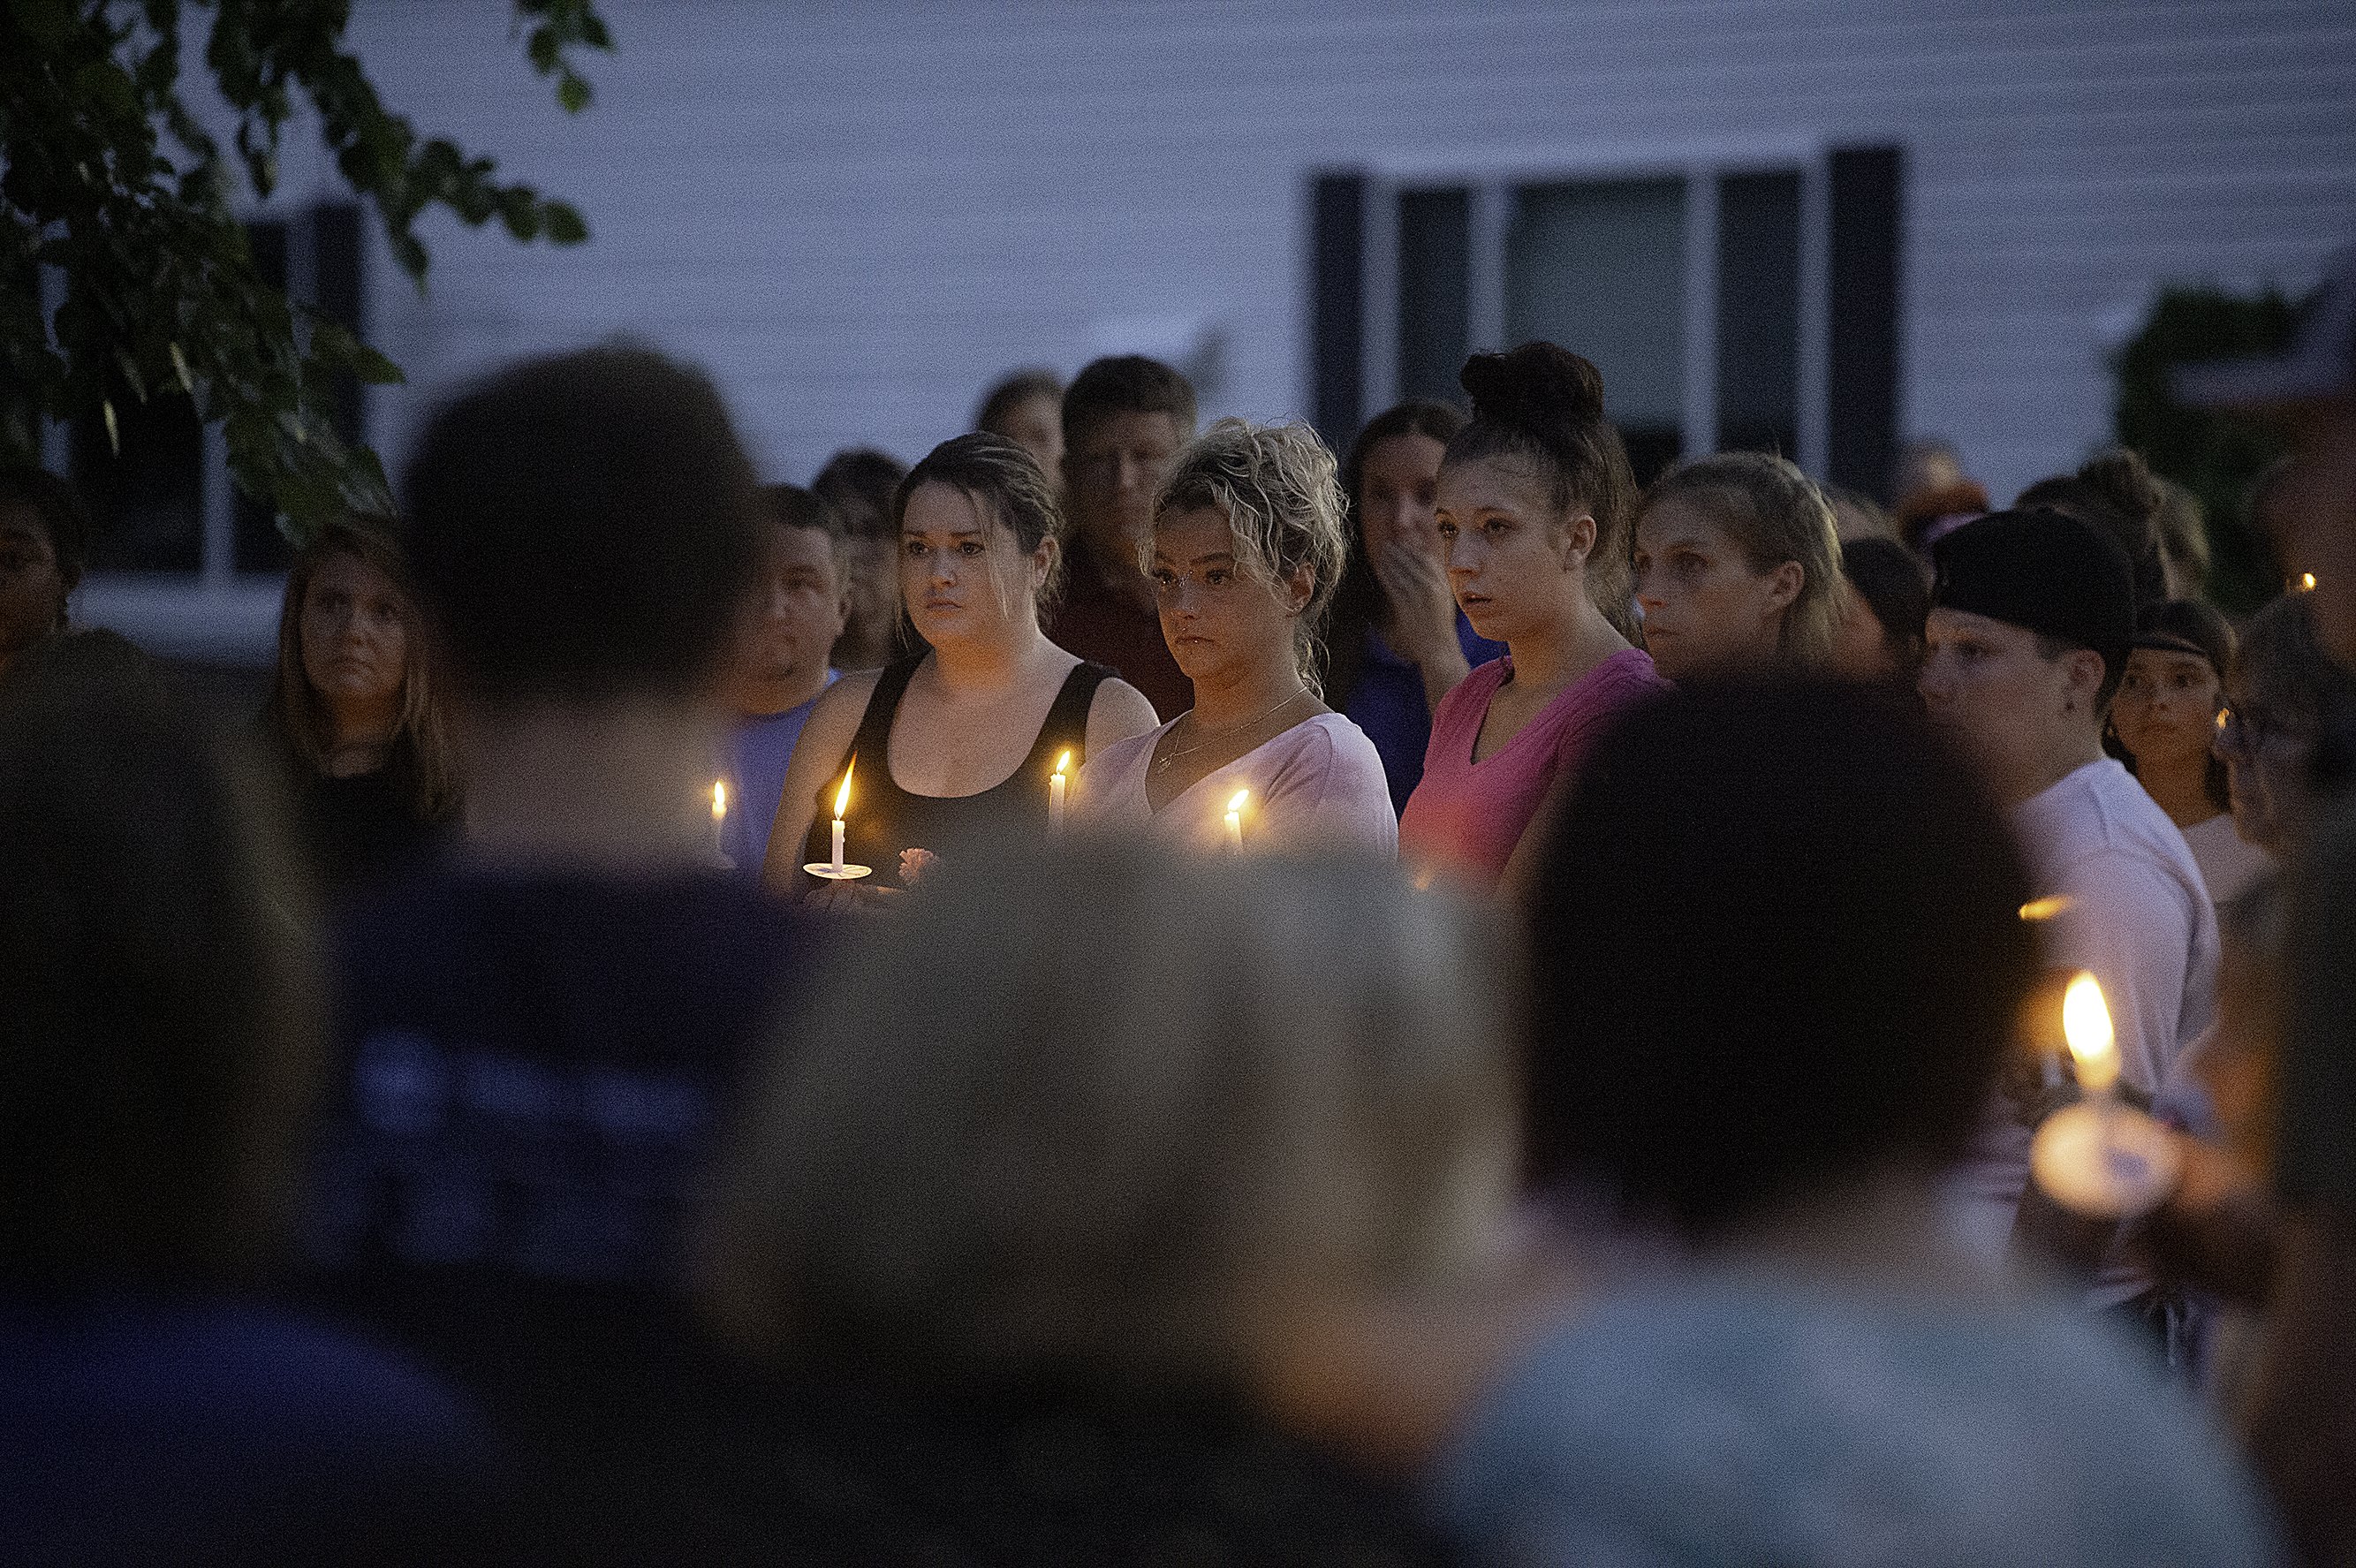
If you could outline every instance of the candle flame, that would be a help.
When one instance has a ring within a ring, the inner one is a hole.
[[[2298,580],[2298,585],[2301,592],[2311,592],[2316,588],[2317,580],[2313,573],[2302,573]]]
[[[1239,814],[1247,802],[1249,793],[1248,788],[1237,790],[1227,803],[1226,811],[1231,815]]]
[[[2215,727],[2222,733],[2227,726],[2231,713],[2230,709],[2221,709],[2215,718]]]
[[[715,822],[723,820],[726,813],[726,792],[724,780],[715,780],[712,789],[712,811]]]
[[[847,808],[852,773],[855,768],[855,757],[851,765],[847,767],[842,782],[836,798],[834,808],[834,818],[839,821],[844,817]]]
[[[2112,1020],[2099,983],[2092,973],[2081,970],[2068,983],[2063,998],[2063,1030],[2068,1047],[2076,1064],[2081,1083],[2091,1091],[2101,1092],[2109,1089],[2118,1078],[2119,1065]]]
[[[1059,755],[1053,769],[1055,776],[1061,777],[1066,773],[1071,759],[1072,753],[1067,748]]]
[[[2071,908],[2072,900],[2065,895],[2051,895],[2033,900],[2021,906],[2018,913],[2023,922],[2039,923],[2057,918]]]

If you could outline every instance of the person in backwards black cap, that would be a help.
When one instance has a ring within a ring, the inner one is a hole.
[[[2123,1082],[2138,1094],[2154,1095],[2180,1052],[2211,1025],[2220,942],[2211,904],[2181,832],[2102,743],[2108,706],[2124,676],[2136,631],[2136,593],[2130,563],[2118,544],[2095,528],[2056,511],[2034,510],[1989,513],[1939,540],[1920,690],[1930,714],[1976,764],[1990,789],[2009,811],[2040,897],[2058,896],[2068,903],[2047,929],[2049,962],[2091,971],[2101,983],[2114,1021]],[[2027,1133],[2003,1137],[1969,1176],[1966,1216],[1991,1243],[2001,1246],[2026,1179]],[[2094,1305],[2131,1303],[2144,1288],[2133,1275],[2110,1268],[2097,1283]]]

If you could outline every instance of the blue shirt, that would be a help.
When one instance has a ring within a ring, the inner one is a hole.
[[[721,849],[738,872],[757,878],[761,872],[786,773],[793,750],[819,697],[780,713],[741,719],[734,732],[724,772],[729,790],[729,809],[721,825]],[[832,685],[838,672],[829,669],[824,684]]]
[[[1368,628],[1365,660],[1343,712],[1371,738],[1381,758],[1395,812],[1402,811],[1420,779],[1430,730],[1431,715],[1419,667],[1390,648],[1376,629]],[[1506,646],[1477,636],[1461,610],[1456,613],[1457,638],[1470,666],[1477,667],[1505,655]]]

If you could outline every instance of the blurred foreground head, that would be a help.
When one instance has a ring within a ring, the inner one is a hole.
[[[1550,843],[1534,910],[1529,1162],[1539,1183],[1570,1183],[1646,1220],[1699,1236],[1890,1171],[1928,1173],[1957,1152],[1976,1124],[2033,972],[2030,936],[2017,916],[2029,886],[1996,809],[1917,716],[1859,688],[1800,683],[1686,692],[1630,715],[1598,746]]]
[[[717,682],[756,554],[759,500],[755,478],[718,392],[706,376],[640,347],[607,346],[517,363],[460,394],[434,413],[404,473],[409,553],[419,590],[459,685],[473,696],[499,703],[688,697]]]
[[[129,647],[103,633],[60,638],[0,703],[0,1280],[67,1284],[180,1283],[250,1263],[278,1240],[294,1184],[297,1138],[314,1076],[316,1014],[308,932],[236,780],[183,700],[159,686]]]
[[[1169,862],[1140,849],[1087,845],[1020,868],[971,866],[843,957],[779,1049],[741,1131],[709,1249],[717,1315],[740,1341],[823,1371],[978,1391],[1023,1389],[1182,1398],[1230,1390],[1247,1375],[1258,1314],[1440,1283],[1472,1263],[1503,1210],[1513,1169],[1511,1092],[1494,955],[1451,902],[1411,894],[1386,869],[1326,864]]]

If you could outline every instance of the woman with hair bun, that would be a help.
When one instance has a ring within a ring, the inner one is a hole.
[[[1531,823],[1568,786],[1588,747],[1613,716],[1668,686],[1628,636],[1629,537],[1635,487],[1620,434],[1603,416],[1601,377],[1590,362],[1549,342],[1472,358],[1459,378],[1472,402],[1472,420],[1449,441],[1439,477],[1437,515],[1451,590],[1476,633],[1506,645],[1506,654],[1474,670],[1435,711],[1423,775],[1400,820],[1401,854],[1423,881],[1443,876],[1486,889],[1523,883],[1537,853]]]
[[[1322,700],[1319,633],[1346,558],[1342,498],[1333,456],[1306,424],[1260,426],[1226,418],[1182,451],[1156,499],[1146,555],[1164,639],[1195,693],[1194,707],[1156,729],[1108,746],[1082,773],[1072,802],[1075,822],[1133,828],[1200,848],[1338,849],[1392,858],[1398,836],[1380,755],[1364,732]]]

